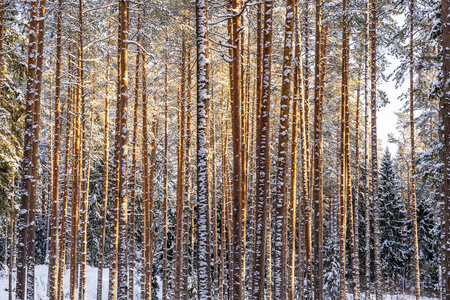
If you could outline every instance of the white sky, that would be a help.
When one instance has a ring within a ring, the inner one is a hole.
[[[380,82],[378,88],[386,92],[390,103],[385,106],[378,111],[377,116],[377,128],[378,138],[381,140],[383,149],[387,146],[389,147],[390,151],[394,156],[397,151],[397,147],[398,148],[396,144],[388,143],[388,134],[393,133],[396,137],[398,132],[396,128],[397,122],[397,117],[394,112],[400,111],[403,104],[398,98],[400,95],[408,90],[407,84],[403,84],[396,89],[394,80],[392,78],[391,81],[385,82]],[[388,75],[400,64],[400,60],[393,57],[389,55],[388,59],[391,63],[384,74]],[[406,83],[410,81],[405,80]]]
[[[398,136],[397,123],[397,117],[394,112],[400,111],[402,106],[404,103],[398,99],[401,94],[408,91],[408,84],[409,80],[405,80],[403,84],[396,89],[395,82],[392,77],[391,80],[387,82],[378,82],[378,88],[385,91],[390,102],[389,104],[379,110],[377,114],[377,128],[378,138],[381,139],[383,150],[387,146],[389,147],[391,154],[395,155],[398,148],[396,144],[388,143],[388,136],[391,132],[394,136]],[[392,64],[385,70],[385,75],[390,75],[400,64],[400,60],[388,54],[387,55],[387,60]],[[394,17],[398,24],[400,25],[404,24],[406,20],[405,15],[401,14]],[[407,74],[408,78],[409,74]]]

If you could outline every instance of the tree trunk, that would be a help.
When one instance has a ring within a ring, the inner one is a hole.
[[[59,251],[58,283],[61,285],[57,290],[57,300],[63,300],[64,290],[64,282],[66,262],[66,226],[67,212],[69,193],[69,189],[68,189],[70,180],[69,173],[71,150],[71,144],[73,144],[74,134],[71,135],[73,118],[72,114],[73,110],[73,98],[74,94],[72,85],[68,87],[66,118],[66,131],[65,146],[64,181],[63,201],[61,215],[61,233]],[[68,62],[69,64],[68,73],[71,74],[73,70],[71,66],[72,62],[69,54]],[[69,53],[71,52],[71,48],[69,45]]]
[[[341,97],[341,121],[340,172],[340,183],[339,228],[339,241],[340,255],[339,259],[340,263],[340,281],[339,298],[345,300],[346,296],[346,283],[345,279],[346,259],[346,244],[347,222],[347,206],[350,201],[351,193],[351,189],[348,188],[350,184],[349,179],[349,141],[349,120],[348,91],[348,75],[349,53],[348,22],[346,0],[343,0],[342,41],[342,74]]]
[[[366,209],[365,212],[365,264],[365,299],[370,298],[370,256],[370,210],[371,208],[369,195],[370,183],[370,174],[369,170],[370,166],[369,157],[369,121],[370,99],[369,92],[370,94],[369,85],[370,51],[369,35],[370,37],[370,15],[369,4],[370,0],[365,0],[365,29],[364,74],[365,112],[364,131],[365,139],[364,137],[365,145],[364,155],[365,175],[365,192],[364,196]]]
[[[22,181],[21,202],[19,214],[19,231],[17,253],[17,270],[16,293],[16,299],[21,300],[25,299],[26,287],[28,230],[28,220],[30,205],[34,197],[31,193],[31,187],[33,179],[33,166],[32,162],[33,150],[33,134],[34,102],[36,74],[37,40],[39,1],[36,0],[30,3],[30,29],[28,39],[28,57],[26,101],[23,149],[22,172]]]
[[[446,0],[442,0],[441,4],[442,12],[442,17],[443,65],[443,69],[444,95],[441,99],[440,104],[441,126],[441,139],[443,146],[441,150],[441,161],[443,164],[442,169],[443,179],[443,183],[441,187],[441,200],[443,204],[442,220],[441,227],[443,232],[442,237],[442,264],[443,268],[442,272],[443,276],[442,280],[443,292],[442,299],[450,299],[450,222],[448,221],[450,218],[450,135],[450,23],[449,19],[450,7],[450,1]]]
[[[360,275],[359,266],[360,266],[359,259],[359,196],[360,188],[359,190],[360,178],[360,156],[360,107],[361,75],[361,64],[359,64],[358,69],[357,85],[356,106],[356,115],[355,138],[355,193],[353,210],[354,226],[354,246],[352,252],[352,270],[353,284],[354,286],[353,291],[353,295],[354,299],[359,299],[359,279]]]
[[[416,299],[420,300],[420,296],[421,292],[420,287],[420,273],[419,258],[418,235],[417,213],[416,192],[415,165],[415,141],[414,118],[414,41],[413,37],[414,33],[414,0],[410,0],[410,51],[409,55],[410,71],[410,89],[409,93],[410,99],[410,145],[411,149],[410,158],[411,159],[410,166],[411,179],[410,183],[411,209],[412,213],[414,254],[414,263],[415,285],[415,291]]]
[[[108,200],[109,165],[109,85],[110,75],[109,77],[111,59],[110,55],[111,39],[108,39],[107,68],[106,66],[106,78],[105,105],[104,111],[105,113],[104,143],[104,157],[103,188],[103,205],[102,226],[102,230],[100,244],[99,263],[98,267],[97,290],[97,300],[102,300],[102,289],[103,275],[104,257],[106,230]]]
[[[12,188],[11,197],[11,202],[9,224],[9,234],[10,238],[9,245],[9,263],[8,286],[8,299],[11,300],[13,299],[12,293],[13,291],[13,277],[12,279],[13,272],[13,268],[14,246],[14,214],[15,207],[14,209],[15,203],[15,173],[12,174],[11,183],[11,190]],[[1,8],[4,9],[3,2]]]
[[[54,128],[53,162],[53,197],[52,201],[51,222],[50,228],[51,234],[51,247],[49,265],[49,299],[53,300],[57,300],[58,278],[58,261],[59,259],[58,244],[59,206],[59,175],[60,153],[61,118],[60,114],[61,114],[60,104],[61,100],[61,63],[62,35],[62,0],[58,0],[57,21],[56,61],[55,84],[55,105]]]
[[[154,214],[149,208],[150,200],[151,196],[149,192],[150,181],[149,178],[149,153],[148,120],[148,104],[146,88],[146,54],[141,55],[143,59],[142,82],[142,136],[143,134],[142,143],[142,184],[143,191],[142,195],[143,213],[144,211],[142,234],[143,234],[142,255],[143,266],[142,277],[142,292],[141,290],[142,299],[149,300],[151,299],[151,277],[147,278],[149,271],[149,256],[151,249],[148,245],[152,242],[149,228],[153,225],[150,222],[150,217]]]
[[[167,282],[167,269],[168,265],[167,252],[167,244],[168,222],[168,177],[169,173],[168,169],[169,165],[168,150],[168,54],[166,49],[165,58],[164,90],[165,88],[164,95],[165,100],[164,115],[164,163],[164,189],[163,218],[164,224],[163,230],[164,234],[163,239],[163,261],[162,280],[163,300],[166,300],[168,291]],[[167,42],[167,36],[166,38],[166,44]]]
[[[288,233],[290,231],[288,266],[289,266],[288,285],[288,300],[295,300],[295,265],[295,247],[296,241],[295,237],[297,217],[296,213],[297,209],[297,173],[298,155],[297,150],[298,138],[299,108],[300,107],[300,115],[303,119],[303,108],[300,106],[303,105],[304,98],[303,89],[303,70],[301,54],[300,12],[299,1],[295,1],[294,14],[295,12],[294,39],[295,44],[294,53],[294,57],[295,63],[293,79],[294,84],[293,89],[294,94],[293,97],[292,127],[291,160],[291,178],[290,182],[291,186],[289,210],[290,215],[289,220],[290,220]],[[298,242],[299,254],[299,262],[302,255],[301,236]],[[303,284],[299,282],[299,289],[303,289]],[[299,211],[299,219],[300,215],[301,211]]]
[[[375,272],[375,285],[376,299],[378,300],[382,299],[382,285],[380,253],[381,245],[380,241],[379,218],[378,180],[377,137],[377,125],[376,121],[377,116],[376,81],[377,76],[376,57],[377,54],[376,49],[376,27],[377,23],[376,6],[376,0],[370,0],[371,12],[370,32],[371,42],[371,62],[370,66],[371,86],[371,124],[372,168],[372,190],[373,204],[374,212],[373,210],[374,226],[374,250]]]
[[[128,135],[127,125],[128,85],[128,4],[128,0],[120,0],[119,5],[119,23],[121,23],[119,34],[119,40],[118,44],[119,48],[120,64],[119,78],[120,106],[120,115],[121,119],[119,141],[119,156],[120,160],[119,177],[119,235],[118,258],[118,269],[117,273],[118,279],[118,283],[117,300],[126,300],[128,297],[128,272],[127,268],[128,264],[127,249],[127,234],[128,218],[127,214],[128,210],[127,183],[128,172],[127,165],[127,157]]]
[[[294,46],[294,10],[295,0],[288,0],[286,5],[286,15],[283,62],[283,74],[281,90],[280,113],[280,119],[278,143],[277,178],[275,213],[275,232],[274,237],[275,241],[274,254],[274,269],[273,273],[274,287],[274,293],[273,298],[284,300],[286,297],[286,261],[286,237],[285,233],[287,229],[286,214],[286,171],[287,167],[288,135],[291,80],[292,66],[292,54]]]
[[[241,65],[240,42],[239,38],[240,18],[238,11],[240,7],[240,0],[231,0],[231,12],[233,15],[231,21],[232,24],[231,29],[232,58],[232,70],[231,101],[232,129],[233,159],[233,173],[232,178],[233,196],[232,200],[233,206],[232,210],[233,216],[233,232],[231,240],[232,246],[232,268],[231,272],[233,296],[232,297],[233,300],[238,300],[242,299],[243,279],[242,273],[244,272],[243,267],[242,230],[242,215],[243,211],[242,194],[241,186],[242,182],[241,161],[241,144],[242,140],[241,133],[241,108],[240,69]]]
[[[255,200],[256,204],[255,223],[254,266],[254,271],[251,277],[252,293],[252,299],[256,300],[260,299],[264,299],[265,285],[266,252],[267,238],[267,227],[269,195],[270,177],[270,158],[269,154],[270,128],[270,102],[271,80],[272,46],[272,25],[271,21],[273,13],[273,0],[264,0],[264,15],[262,51],[262,74],[256,75],[261,77],[257,90],[261,88],[259,93],[257,112],[258,112],[256,133],[256,191]],[[258,66],[261,63],[257,62]]]
[[[314,204],[314,238],[315,242],[314,247],[314,300],[323,300],[323,177],[322,138],[323,104],[321,100],[320,92],[322,83],[320,75],[321,53],[321,33],[322,29],[321,22],[321,0],[316,0],[316,35],[315,58],[315,84],[314,99],[315,103],[314,112],[314,134],[313,157],[314,161],[313,176],[313,196],[312,200]]]
[[[210,257],[208,241],[209,234],[208,230],[209,224],[208,216],[209,208],[208,168],[207,151],[207,129],[208,123],[207,104],[210,100],[209,79],[209,46],[208,3],[204,0],[196,0],[196,16],[197,54],[197,172],[198,238],[198,300],[211,299]]]
[[[136,187],[137,189],[136,180],[137,158],[137,141],[139,101],[140,79],[140,75],[139,71],[140,67],[140,59],[141,53],[140,47],[137,47],[136,61],[135,84],[134,99],[135,101],[134,106],[133,125],[132,148],[132,160],[130,168],[130,190],[131,190],[129,211],[130,211],[129,229],[128,248],[129,260],[128,273],[128,288],[129,286],[128,295],[128,299],[133,300],[134,296],[134,280],[135,258],[135,221],[136,199]],[[138,36],[137,41],[140,45],[140,37]],[[140,18],[139,20],[139,24],[138,32],[140,29]]]

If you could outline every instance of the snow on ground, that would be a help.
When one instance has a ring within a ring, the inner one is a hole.
[[[415,300],[416,298],[415,296],[411,295],[384,295],[383,298],[383,300]],[[365,296],[366,295],[361,295],[361,300],[373,300],[376,299],[374,294],[372,294],[370,298],[371,299],[366,299]],[[421,300],[440,300],[436,298],[435,298],[421,297]],[[349,294],[348,293],[346,298],[349,300],[353,300],[353,295]]]
[[[35,298],[37,300],[47,300],[48,298],[47,294],[48,266],[46,265],[37,265],[35,272],[36,279],[35,284],[36,291]],[[87,300],[96,299],[97,289],[97,268],[87,266]],[[4,300],[8,299],[8,274],[2,273],[0,276],[0,299]],[[103,286],[102,299],[107,300],[108,290],[108,280],[109,270],[104,268],[103,275]],[[65,269],[65,274],[64,291],[65,299],[69,299],[69,286],[70,282],[69,277],[69,269]],[[136,288],[135,290],[136,298],[134,299],[139,299],[140,288]],[[13,279],[13,291],[15,288],[15,272],[14,270]]]
[[[46,265],[37,265],[35,270],[36,280],[36,289],[35,300],[48,300],[47,294],[48,266]],[[97,268],[87,266],[87,299],[92,300],[96,299],[97,275]],[[0,300],[4,300],[8,299],[8,273],[0,273]],[[102,299],[107,300],[108,288],[108,280],[109,270],[104,268],[103,275],[103,286]],[[385,300],[415,300],[415,296],[405,295],[386,295],[382,298]],[[69,269],[66,269],[64,289],[65,299],[69,299]],[[137,276],[135,279],[136,284],[135,287],[135,299],[140,299],[140,289]],[[434,298],[421,297],[422,300],[439,300]],[[15,287],[15,272],[13,275],[13,290]],[[351,300],[353,299],[352,295],[347,295],[347,299]],[[162,298],[161,291],[158,291],[158,297]],[[372,295],[371,299],[375,299],[375,295]],[[361,300],[365,300],[363,294]],[[158,282],[161,287],[162,283]],[[161,281],[159,277],[157,281]]]

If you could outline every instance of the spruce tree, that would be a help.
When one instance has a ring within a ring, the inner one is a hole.
[[[384,276],[384,280],[388,289],[393,288],[396,286],[401,287],[396,283],[399,283],[404,270],[405,262],[407,258],[407,229],[408,225],[406,208],[401,198],[400,183],[396,169],[395,162],[392,158],[388,148],[382,158],[379,174],[379,186],[380,218],[381,247],[380,251],[382,264],[382,272]],[[393,283],[391,287],[389,283]]]

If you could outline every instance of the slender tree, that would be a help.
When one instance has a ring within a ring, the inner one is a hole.
[[[109,78],[111,59],[110,54],[111,40],[112,39],[108,39],[108,48],[107,57],[106,76],[105,105],[104,109],[105,113],[104,141],[104,160],[103,183],[103,201],[102,228],[100,241],[99,260],[98,268],[97,291],[97,300],[102,300],[102,290],[104,258],[106,232],[107,218],[108,197],[109,173],[109,84],[110,76]]]
[[[275,232],[274,237],[275,241],[274,254],[274,270],[273,274],[274,284],[274,299],[286,299],[286,282],[287,276],[286,265],[287,261],[286,252],[286,246],[287,242],[285,233],[287,229],[286,212],[286,184],[288,138],[289,110],[291,97],[292,57],[294,46],[294,23],[295,0],[288,0],[286,5],[286,16],[283,61],[283,74],[281,91],[280,112],[280,119],[278,143],[277,178],[275,213]]]
[[[208,181],[208,155],[206,146],[208,137],[207,136],[208,117],[207,110],[207,104],[210,100],[209,77],[209,37],[208,14],[208,3],[204,0],[196,0],[196,23],[197,45],[197,194],[198,218],[198,299],[211,299],[211,285],[208,244],[207,246],[209,236],[208,229],[209,194]]]
[[[410,196],[411,198],[410,209],[412,213],[412,221],[414,257],[414,267],[415,291],[416,299],[419,300],[421,292],[420,287],[420,274],[419,257],[417,213],[416,187],[415,170],[415,146],[414,113],[414,9],[415,5],[414,0],[410,0],[410,47],[409,51],[410,77],[410,89],[409,93],[410,101],[410,148],[411,146],[410,169],[411,176],[410,183]]]
[[[442,221],[441,227],[443,232],[442,237],[442,256],[443,276],[442,280],[443,292],[442,298],[446,299],[450,298],[450,277],[449,273],[450,259],[450,221],[449,223],[450,213],[450,156],[447,154],[450,153],[450,22],[449,18],[450,6],[450,1],[446,0],[441,1],[442,16],[443,66],[443,73],[444,93],[441,99],[440,104],[441,130],[441,139],[443,147],[440,154],[441,155],[443,183],[441,187],[441,200],[443,204]]]
[[[371,14],[370,23],[370,29],[371,49],[370,54],[371,58],[370,63],[370,70],[371,86],[370,90],[371,108],[371,137],[372,169],[372,188],[374,231],[374,248],[375,270],[375,283],[376,299],[382,299],[381,269],[380,258],[380,241],[379,218],[378,182],[377,133],[377,104],[376,91],[377,65],[376,67],[377,49],[376,44],[377,38],[376,34],[377,18],[377,8],[376,0],[370,0],[370,7]]]
[[[60,147],[61,123],[61,110],[60,106],[61,98],[61,62],[62,58],[61,54],[62,46],[62,0],[58,0],[57,23],[57,34],[56,57],[55,86],[55,102],[54,106],[55,110],[54,121],[54,131],[53,166],[53,189],[52,193],[53,197],[52,201],[51,224],[51,246],[49,266],[49,298],[52,300],[57,300],[58,276],[58,264],[59,254],[58,249],[59,243],[58,244],[59,199],[59,181]]]
[[[262,53],[262,69],[261,80],[261,90],[257,108],[258,116],[256,140],[256,188],[255,241],[254,246],[255,248],[254,273],[251,278],[252,290],[252,299],[256,300],[264,298],[265,275],[267,235],[267,226],[269,197],[270,175],[269,138],[270,130],[270,107],[271,75],[272,53],[272,25],[271,21],[273,14],[273,0],[264,0],[264,15]]]
[[[313,147],[313,183],[312,200],[314,204],[314,238],[315,242],[314,247],[314,300],[323,300],[323,171],[323,161],[322,154],[323,150],[322,141],[323,103],[321,102],[320,91],[322,83],[320,73],[321,56],[322,52],[321,47],[321,34],[322,30],[321,19],[321,0],[316,0],[316,26],[315,65],[315,71],[314,100],[315,104],[314,109],[314,124]]]
[[[119,141],[119,156],[120,160],[119,177],[119,203],[120,207],[119,212],[119,235],[118,258],[118,283],[117,300],[126,300],[128,297],[128,272],[127,268],[128,264],[127,246],[128,208],[127,186],[128,184],[127,154],[128,134],[127,126],[128,82],[128,7],[129,3],[128,0],[121,0],[119,3],[119,23],[121,23],[119,34],[119,52],[120,68],[119,72],[120,114],[121,119]]]

